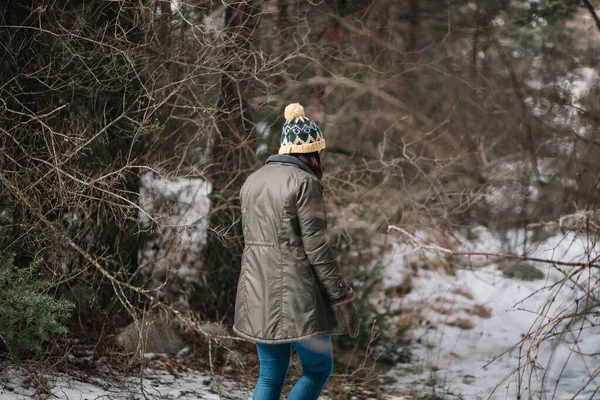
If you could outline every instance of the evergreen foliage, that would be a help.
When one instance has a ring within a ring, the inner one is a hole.
[[[25,351],[39,351],[43,342],[56,336],[67,332],[67,328],[61,323],[69,314],[74,304],[65,300],[58,300],[44,292],[50,287],[50,282],[39,278],[36,273],[39,268],[40,260],[35,260],[25,267],[20,267],[14,264],[14,256],[10,256],[0,261],[0,335],[9,352],[18,361]]]

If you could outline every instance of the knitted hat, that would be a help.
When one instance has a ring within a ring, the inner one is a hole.
[[[305,116],[303,107],[298,103],[291,103],[285,109],[284,114],[286,121],[283,127],[279,154],[308,153],[319,151],[325,148],[325,141],[322,133],[316,123]]]

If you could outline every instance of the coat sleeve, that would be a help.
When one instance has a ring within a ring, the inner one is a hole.
[[[349,289],[328,242],[326,220],[323,197],[323,187],[317,179],[309,178],[301,183],[296,200],[297,211],[304,249],[310,263],[317,277],[326,290],[332,302],[345,296]]]

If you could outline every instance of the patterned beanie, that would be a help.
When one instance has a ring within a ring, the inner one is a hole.
[[[279,154],[306,153],[310,153],[319,151],[325,148],[325,141],[322,133],[316,123],[305,116],[303,107],[298,103],[291,103],[285,109],[284,114],[286,121],[283,127]]]

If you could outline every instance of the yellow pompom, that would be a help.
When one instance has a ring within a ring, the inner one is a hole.
[[[304,108],[298,103],[293,103],[286,106],[284,113],[285,118],[287,122],[289,122],[294,119],[297,118],[301,117],[305,117]]]

